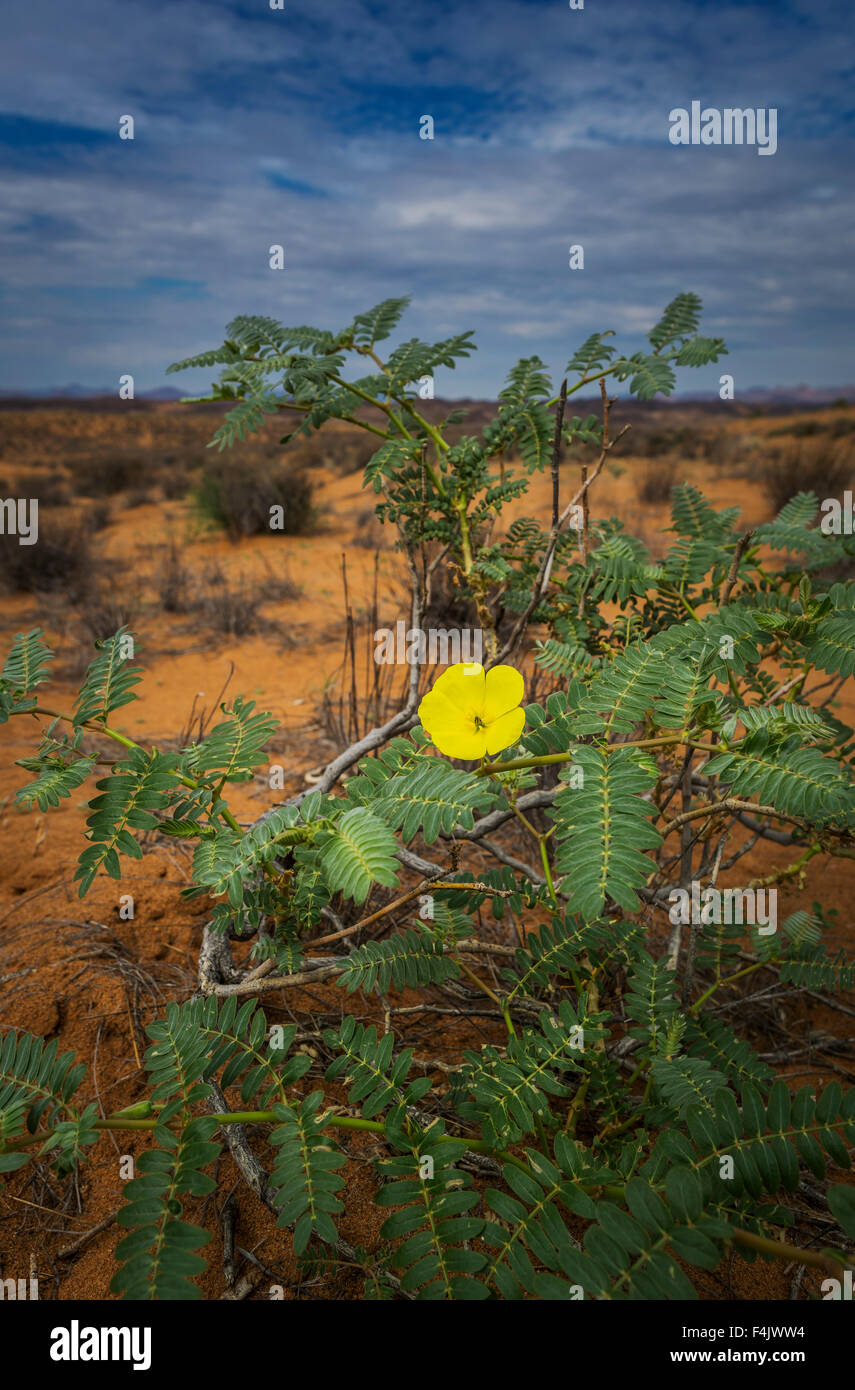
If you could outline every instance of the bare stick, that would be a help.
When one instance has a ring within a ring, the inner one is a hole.
[[[737,579],[740,561],[746,549],[754,534],[754,530],[749,530],[742,535],[737,543],[730,568],[721,597],[720,606],[723,607],[728,603]]]
[[[587,507],[587,493],[596,480],[604,465],[610,452],[629,427],[625,426],[612,441],[608,437],[608,415],[612,402],[604,393],[605,410],[604,425],[604,437],[600,455],[592,473],[584,478],[576,492],[553,526],[530,603],[520,617],[505,644],[491,661],[490,666],[504,662],[517,646],[528,625],[532,615],[546,592],[551,573],[555,550],[560,533],[571,513],[581,500]]]
[[[552,487],[552,531],[556,530],[558,524],[559,508],[559,469],[563,422],[566,405],[567,384],[566,377],[562,382],[559,395],[555,423],[555,427],[551,465]]]
[[[233,1189],[226,1199],[221,1212],[221,1218],[223,1230],[223,1254],[222,1261],[224,1275],[227,1287],[231,1288],[235,1281],[235,1230],[237,1214],[237,1208]]]

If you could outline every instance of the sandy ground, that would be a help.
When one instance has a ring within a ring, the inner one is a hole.
[[[325,690],[336,702],[343,643],[342,556],[346,558],[351,607],[359,623],[359,667],[364,685],[370,669],[370,643],[364,622],[375,598],[375,554],[353,541],[374,498],[361,492],[361,473],[338,476],[322,469],[315,473],[323,519],[318,533],[307,537],[262,537],[234,544],[217,535],[199,534],[186,501],[155,502],[118,512],[101,539],[115,590],[133,603],[144,677],[137,701],[116,713],[115,727],[147,745],[175,744],[195,710],[211,706],[228,678],[227,697],[242,693],[275,714],[281,728],[270,748],[270,762],[284,765],[286,791],[302,786],[304,774],[330,757],[337,745],[320,711]],[[153,845],[118,885],[101,877],[81,903],[71,881],[82,843],[86,802],[74,797],[47,815],[15,809],[12,796],[27,777],[12,761],[34,751],[36,728],[17,718],[0,729],[0,1021],[59,1041],[92,1063],[80,1093],[107,1113],[144,1097],[140,1060],[147,1044],[143,1029],[168,998],[188,998],[195,985],[196,957],[207,910],[205,901],[183,902],[178,892],[189,880],[189,856],[178,843]],[[0,1277],[21,1277],[35,1260],[42,1298],[106,1298],[118,1229],[108,1221],[121,1203],[120,1157],[141,1152],[143,1141],[105,1134],[77,1178],[65,1182],[43,1165],[14,1176],[0,1196]],[[204,1297],[217,1298],[224,1292],[218,1212],[233,1189],[239,1207],[237,1244],[262,1262],[256,1298],[281,1283],[286,1298],[357,1297],[361,1282],[351,1271],[301,1281],[287,1233],[272,1230],[269,1215],[239,1180],[230,1158],[222,1160],[214,1196],[188,1205],[188,1213],[213,1233]],[[236,639],[212,637],[194,613],[164,614],[156,598],[157,577],[171,537],[194,575],[216,561],[234,579],[262,582],[264,574],[289,575],[300,595],[263,603],[269,629]],[[621,475],[603,478],[593,510],[598,516],[616,512],[658,555],[667,543],[668,505],[639,505],[631,455]],[[340,1231],[355,1246],[374,1249],[383,1216],[371,1206],[373,1139],[348,1137],[347,1207]],[[838,912],[838,940],[852,949],[850,906],[855,894],[855,862],[834,859],[789,893],[778,915],[818,899]],[[702,1297],[787,1297],[792,1271],[727,1259],[716,1273],[699,1277]],[[60,602],[6,597],[0,607],[0,633],[6,647],[14,631],[43,622],[61,664],[80,660]],[[689,461],[680,476],[703,487],[716,507],[740,505],[747,524],[766,519],[771,512],[751,477],[727,477],[699,461]],[[382,626],[408,615],[402,558],[385,548],[377,558],[378,610]],[[265,1005],[273,1022],[293,1017],[310,1033],[312,1009],[333,1007],[335,991],[319,989]],[[229,794],[237,816],[248,821],[281,796],[261,777]],[[812,1028],[847,1037],[851,1019],[818,1006],[800,1020],[806,1041]],[[509,515],[549,516],[548,479],[538,478],[527,501],[513,505]],[[767,873],[791,854],[766,844],[744,861],[741,875]],[[78,684],[66,678],[49,687],[52,708],[70,710]],[[781,1070],[796,1086],[816,1076],[805,1056]],[[834,709],[855,724],[855,697],[850,681]],[[134,921],[119,920],[119,894],[135,896]],[[442,1042],[453,1056],[460,1040],[448,1029]],[[761,434],[772,425],[764,420],[750,426]]]

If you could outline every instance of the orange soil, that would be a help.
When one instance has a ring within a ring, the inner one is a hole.
[[[352,607],[357,617],[370,611],[374,553],[352,544],[355,517],[374,504],[361,490],[361,474],[338,477],[322,471],[314,475],[324,513],[323,529],[311,537],[261,537],[236,544],[193,530],[188,503],[172,501],[121,512],[102,539],[119,589],[136,595],[140,660],[145,669],[139,700],[116,713],[114,726],[145,744],[177,739],[195,702],[210,706],[235,663],[227,697],[242,693],[275,714],[282,727],[270,750],[270,761],[285,765],[287,793],[303,784],[303,774],[337,751],[318,720],[319,699],[340,668],[342,635],[341,558],[345,550]],[[92,1065],[79,1093],[108,1113],[144,1097],[140,1059],[147,1042],[142,1030],[168,999],[187,999],[195,987],[196,959],[207,909],[204,900],[185,903],[178,894],[189,878],[189,856],[180,842],[149,848],[141,862],[127,862],[121,884],[101,877],[81,903],[71,881],[86,825],[83,793],[47,815],[15,809],[13,794],[27,777],[12,761],[34,751],[36,726],[17,718],[0,730],[0,1023],[56,1038]],[[67,1259],[58,1254],[121,1205],[120,1154],[140,1154],[147,1140],[124,1134],[103,1136],[71,1185],[42,1166],[13,1175],[0,1199],[0,1277],[22,1277],[35,1259],[43,1298],[107,1298],[119,1229],[110,1224]],[[265,562],[281,573],[283,562],[304,593],[264,605],[280,629],[241,640],[214,642],[191,615],[164,615],[151,588],[168,536],[176,536],[194,573],[216,558],[233,574],[263,575]],[[254,1297],[264,1297],[273,1283],[283,1284],[286,1298],[359,1297],[360,1281],[349,1271],[300,1286],[289,1234],[273,1229],[271,1219],[226,1156],[219,1165],[217,1193],[187,1204],[188,1215],[212,1231],[208,1272],[201,1281],[206,1299],[223,1295],[219,1210],[233,1188],[239,1209],[236,1244],[255,1254],[266,1268]],[[382,1216],[371,1204],[373,1137],[347,1137],[347,1203],[340,1233],[354,1245],[375,1248]],[[624,473],[599,482],[593,513],[619,516],[659,554],[667,538],[656,535],[668,522],[668,507],[639,505],[629,458]],[[855,863],[837,858],[781,898],[779,917],[818,898],[839,911],[838,944],[853,946],[848,907],[855,892]],[[699,1283],[704,1297],[788,1298],[791,1270],[730,1259]],[[751,479],[733,479],[693,461],[681,471],[720,507],[739,504],[748,523],[767,519],[769,510]],[[14,631],[43,622],[61,659],[70,654],[62,611],[24,597],[5,598],[0,611],[0,635],[6,647]],[[405,569],[393,549],[379,558],[380,624],[407,617]],[[264,1003],[273,1021],[293,1019],[311,1032],[311,1008],[320,1000],[330,1009],[337,992],[321,987]],[[249,820],[282,796],[260,778],[229,793],[238,817]],[[793,853],[765,843],[744,860],[740,881],[788,862]],[[549,479],[536,478],[528,498],[510,507],[510,515],[549,516]],[[802,1026],[844,1037],[850,1032],[844,1016],[813,1005]],[[463,1040],[455,1027],[424,1048],[430,1056],[459,1054]],[[78,686],[57,681],[49,686],[51,707],[69,710]],[[834,706],[839,716],[855,724],[855,693],[850,682]],[[806,1070],[810,1058],[783,1070],[796,1086],[829,1073]],[[134,894],[135,920],[118,919],[119,895]],[[776,423],[760,419],[749,426],[760,436]],[[561,482],[564,495],[575,483],[575,470]]]

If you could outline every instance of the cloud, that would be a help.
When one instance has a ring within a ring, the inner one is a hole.
[[[440,6],[403,7],[394,0],[316,0],[305,12],[196,0],[151,0],[135,8],[111,0],[47,1],[36,10],[18,8],[0,55],[4,193],[0,222],[4,311],[12,332],[0,354],[2,385],[26,389],[82,377],[98,385],[131,370],[141,390],[163,384],[167,362],[220,342],[228,318],[248,311],[336,328],[384,296],[413,293],[403,334],[436,337],[474,327],[480,352],[436,384],[450,394],[494,395],[515,357],[537,351],[557,374],[588,333],[610,326],[630,350],[675,292],[693,288],[706,300],[705,330],[728,336],[736,384],[851,380],[848,236],[853,214],[851,162],[846,160],[846,79],[839,40],[847,8],[829,0],[820,15],[805,2],[680,6],[619,0],[574,12],[543,0],[474,0]],[[669,110],[697,99],[710,104],[779,107],[779,152],[762,160],[752,148],[675,148],[667,142]],[[719,368],[683,375],[686,386],[713,388]],[[267,250],[276,242],[287,250],[284,271],[270,271]],[[574,242],[585,246],[585,270],[570,271],[567,251]],[[121,115],[135,115],[135,140],[118,139]],[[434,115],[436,140],[419,140],[419,119]]]

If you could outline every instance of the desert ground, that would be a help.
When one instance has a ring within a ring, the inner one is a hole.
[[[4,496],[39,496],[42,542],[28,553],[9,536],[0,538],[0,639],[7,650],[14,633],[41,625],[56,655],[51,708],[69,710],[96,640],[128,624],[145,674],[136,701],[117,712],[116,727],[146,745],[176,749],[211,723],[219,702],[243,693],[280,721],[269,762],[282,765],[284,793],[298,789],[358,731],[395,706],[406,668],[375,667],[372,633],[407,616],[406,567],[362,486],[362,467],[372,451],[361,434],[337,425],[286,452],[306,508],[297,534],[242,534],[240,498],[223,527],[204,480],[217,456],[205,448],[217,421],[211,409],[170,403],[110,409],[67,402],[0,409],[0,477]],[[37,723],[15,718],[0,730],[0,1026],[31,1030],[92,1061],[84,1091],[106,1113],[141,1099],[145,1028],[169,999],[186,1000],[195,990],[197,953],[209,904],[179,896],[189,879],[189,856],[180,843],[147,833],[143,860],[128,864],[121,885],[102,876],[81,902],[72,879],[85,828],[85,800],[72,798],[48,814],[16,808],[13,796],[28,776],[14,761],[35,752]],[[850,484],[855,443],[855,407],[724,414],[679,405],[649,410],[637,418],[591,502],[594,516],[620,515],[656,556],[665,548],[671,483],[692,481],[719,507],[739,505],[746,526],[771,518],[787,495],[836,469],[840,487]],[[114,1269],[115,1215],[121,1201],[120,1155],[140,1152],[143,1142],[104,1134],[79,1176],[58,1179],[44,1162],[14,1174],[0,1194],[0,1274],[35,1269],[42,1299],[105,1298]],[[222,1259],[223,1207],[230,1202],[239,1271],[247,1298],[276,1282],[288,1298],[356,1298],[358,1268],[297,1264],[287,1231],[280,1231],[225,1158],[214,1195],[187,1205],[212,1235],[205,1298],[231,1297]],[[791,1002],[753,1043],[796,1086],[815,1077],[855,1078],[852,1038],[855,998],[833,1010],[817,1003],[795,1019]],[[347,1208],[340,1230],[360,1255],[376,1250],[380,1220],[371,1204],[373,1140],[348,1137]],[[854,862],[837,859],[821,875],[788,886],[786,911],[820,901],[836,917],[837,944],[853,947]],[[318,1060],[320,1032],[342,1009],[339,992],[321,987],[264,998],[270,1020],[297,1023],[299,1044]],[[702,1298],[788,1298],[793,1270],[729,1262],[698,1280]],[[279,421],[263,436],[219,458],[251,495],[255,478],[280,464]],[[460,1039],[452,1020],[412,1026],[407,1041],[438,1064],[459,1054]],[[261,775],[233,792],[231,805],[248,822],[283,795]],[[550,483],[544,475],[508,514],[549,517]],[[785,853],[766,842],[745,861],[751,873],[769,872]],[[855,691],[850,680],[834,702],[836,715],[855,725]],[[134,920],[118,915],[122,893],[134,894]],[[368,1010],[356,995],[348,1006]]]

